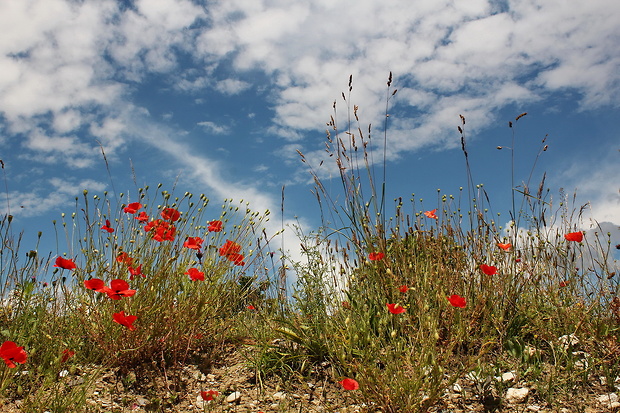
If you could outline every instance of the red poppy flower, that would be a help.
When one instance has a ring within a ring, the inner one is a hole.
[[[173,208],[164,208],[162,212],[161,211],[161,215],[164,220],[168,220],[172,222],[177,221],[180,217],[180,212],[177,210]]]
[[[142,273],[142,265],[141,263],[138,267],[134,268],[130,266],[128,266],[128,270],[130,274],[130,280],[133,280],[135,276],[142,276],[143,278],[147,277]]]
[[[143,211],[137,216],[133,218],[141,222],[145,222],[148,221],[149,217],[145,211]]]
[[[109,220],[106,220],[105,226],[104,224],[101,228],[101,229],[107,231],[109,233],[115,232],[114,231],[114,229],[110,227],[111,224]]]
[[[129,266],[132,264],[133,260],[126,252],[120,252],[116,258],[116,261],[124,264],[128,266]]]
[[[55,263],[54,267],[58,267],[63,269],[72,270],[78,267],[76,265],[71,259],[66,259],[59,256],[56,260]]]
[[[359,389],[359,385],[357,381],[353,379],[349,378],[346,378],[339,382],[345,390],[355,390]]]
[[[373,261],[378,260],[380,260],[384,258],[384,253],[380,252],[370,252],[368,256],[369,260]]]
[[[114,300],[119,300],[123,297],[129,297],[133,296],[137,291],[129,289],[129,284],[125,281],[121,279],[116,279],[111,281],[110,288],[106,288],[103,292],[105,292],[108,296],[110,298]]]
[[[410,288],[406,285],[403,285],[399,287],[399,291],[402,293],[406,293],[409,289]]]
[[[196,250],[200,250],[203,242],[205,241],[199,237],[188,237],[188,239],[184,242],[183,246],[187,248]]]
[[[226,242],[219,250],[219,255],[221,256],[225,256],[236,253],[239,253],[241,249],[241,246],[235,242],[234,242],[230,240],[226,240]]]
[[[173,241],[175,236],[176,230],[177,229],[173,226],[169,226],[171,227],[159,227],[153,237],[153,239],[160,242],[165,241]]]
[[[436,209],[435,209],[428,211],[424,212],[424,215],[429,218],[434,219],[438,219],[437,215],[434,213],[438,210]]]
[[[222,225],[223,225],[222,221],[216,220],[209,222],[208,231],[211,232],[220,232],[222,229]]]
[[[93,279],[85,280],[84,282],[84,286],[88,289],[90,289],[99,292],[104,292],[105,288],[105,284],[103,280],[96,278],[91,278]]]
[[[201,396],[204,401],[210,401],[214,399],[215,397],[219,396],[219,392],[214,390],[209,390],[205,391],[201,391]]]
[[[245,265],[244,258],[243,254],[239,254],[241,247],[240,245],[230,240],[226,240],[226,242],[223,246],[219,248],[219,255],[224,256],[229,260],[233,262],[237,265],[241,266]]]
[[[568,286],[569,282],[568,280],[564,280],[560,282],[559,285],[562,288]]]
[[[226,254],[226,258],[231,261],[234,262],[235,265],[240,266],[244,266],[245,264],[244,260],[244,256],[241,254],[236,253],[232,253],[227,255]]]
[[[190,268],[185,274],[190,276],[191,281],[204,281],[204,272],[199,271],[197,268]]]
[[[124,311],[120,311],[119,313],[114,313],[113,316],[113,321],[126,327],[131,331],[137,330],[136,329],[136,327],[132,324],[137,320],[137,316],[133,315],[129,316],[125,315]]]
[[[176,227],[165,221],[160,219],[149,222],[144,228],[145,232],[153,231],[153,239],[158,242],[167,241],[173,241],[175,236],[176,231]]]
[[[498,243],[497,246],[502,249],[506,251],[510,249],[512,246],[512,244],[508,243]]]
[[[132,214],[135,214],[138,210],[142,208],[142,204],[138,203],[139,202],[135,202],[127,205],[123,210],[124,212]]]
[[[581,242],[583,239],[583,233],[579,231],[580,232],[574,232],[565,234],[564,236],[566,240],[570,241]]]
[[[405,312],[406,310],[405,308],[398,304],[388,304],[390,303],[386,304],[386,305],[390,313],[395,314],[400,314]]]
[[[461,308],[465,308],[466,306],[466,300],[465,298],[458,295],[453,295],[449,297],[448,298],[448,299],[451,305],[455,307]]]
[[[252,305],[248,305],[247,308],[249,310],[256,310],[256,308]]]
[[[65,363],[70,358],[74,356],[76,352],[69,349],[64,349],[66,350],[63,350],[61,359],[60,361],[61,363]]]
[[[17,367],[15,363],[24,364],[27,359],[27,354],[23,347],[18,347],[15,342],[9,341],[5,341],[0,347],[0,355],[4,360],[4,361],[9,368],[13,368]]]
[[[480,268],[484,274],[489,275],[493,275],[497,273],[497,269],[496,267],[484,264],[480,265]]]

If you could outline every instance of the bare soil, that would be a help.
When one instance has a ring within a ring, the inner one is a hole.
[[[331,375],[329,367],[317,367],[308,378],[299,376],[260,378],[249,365],[247,355],[252,347],[228,344],[222,347],[215,357],[197,356],[192,363],[173,369],[160,367],[156,359],[149,365],[125,371],[118,368],[107,370],[90,387],[85,409],[76,408],[75,412],[117,412],[121,413],[162,412],[209,412],[262,413],[286,412],[323,413],[386,412],[380,408],[362,403],[359,391],[345,391]],[[438,403],[430,407],[429,412],[439,413],[458,412],[512,412],[569,413],[620,412],[620,403],[615,402],[612,394],[606,403],[600,401],[601,396],[611,394],[602,387],[594,385],[585,393],[567,395],[565,401],[555,401],[553,406],[540,399],[535,387],[516,381],[505,387],[528,388],[529,395],[520,402],[508,402],[495,391],[482,395],[474,382],[465,377],[447,391]],[[58,380],[65,380],[67,386],[81,384],[95,368],[79,368]],[[23,400],[5,400],[0,402],[0,413],[22,412]],[[201,398],[200,391],[215,390],[220,394],[214,400],[206,402]]]

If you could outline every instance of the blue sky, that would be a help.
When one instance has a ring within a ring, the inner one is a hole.
[[[467,183],[457,128],[460,113],[467,118],[466,131],[475,183],[485,183],[495,210],[506,217],[510,202],[510,152],[495,149],[498,145],[511,146],[512,132],[506,124],[524,111],[529,113],[517,123],[516,182],[527,179],[544,135],[550,148],[538,159],[533,180],[536,184],[545,170],[554,197],[561,188],[578,193],[578,204],[590,203],[588,214],[614,233],[614,242],[619,244],[620,206],[620,142],[617,121],[620,117],[620,3],[614,0],[571,2],[556,0],[436,0],[379,2],[375,0],[311,0],[300,2],[273,0],[125,0],[5,0],[0,3],[0,158],[4,162],[10,212],[29,240],[40,230],[52,237],[51,221],[74,209],[74,198],[87,188],[92,194],[111,190],[111,181],[118,191],[134,191],[131,164],[134,168],[138,185],[176,184],[178,192],[204,193],[218,205],[223,198],[247,199],[255,210],[280,211],[281,186],[286,185],[285,222],[299,221],[307,230],[318,226],[318,213],[307,168],[299,160],[297,149],[316,165],[325,157],[325,125],[337,100],[340,125],[346,121],[346,105],[341,96],[354,76],[350,104],[358,105],[363,130],[371,122],[377,142],[382,135],[388,72],[392,71],[398,92],[391,100],[387,152],[388,198],[417,196],[428,210],[436,207],[436,189],[455,194]],[[112,179],[108,176],[98,143],[107,153]],[[591,229],[591,221],[585,218],[580,229]],[[2,199],[0,213],[7,213],[7,202]],[[281,223],[277,218],[270,229],[275,231]],[[293,251],[297,242],[287,241]]]

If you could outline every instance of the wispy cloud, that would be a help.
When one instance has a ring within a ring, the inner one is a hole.
[[[41,186],[29,192],[11,191],[8,195],[8,205],[4,198],[0,204],[0,216],[10,212],[13,216],[22,217],[27,217],[38,216],[51,211],[58,211],[64,208],[70,208],[74,203],[75,197],[81,195],[84,189],[94,193],[99,193],[106,189],[106,184],[98,181],[87,179],[68,179],[52,178],[44,182],[41,182]]]
[[[390,159],[397,159],[424,148],[443,149],[458,146],[458,137],[453,132],[460,113],[466,114],[469,131],[481,130],[494,122],[499,109],[539,101],[558,91],[574,90],[576,102],[583,110],[620,105],[620,28],[620,3],[614,0],[596,0],[568,5],[560,0],[495,2],[490,0],[456,1],[399,0],[390,4],[367,0],[357,2],[312,0],[303,3],[259,2],[243,0],[212,1],[201,6],[190,0],[137,0],[127,7],[114,0],[73,2],[66,0],[0,1],[0,109],[3,140],[20,146],[24,159],[44,163],[60,163],[70,168],[88,168],[99,155],[98,141],[113,160],[141,127],[164,139],[152,118],[138,115],[139,121],[126,114],[141,112],[133,92],[152,75],[160,76],[174,92],[198,95],[201,103],[254,91],[275,114],[261,139],[273,138],[296,143],[282,147],[289,152],[283,159],[294,159],[297,147],[317,162],[325,155],[320,141],[304,139],[309,131],[322,133],[331,103],[338,99],[341,119],[347,119],[347,105],[359,104],[362,120],[378,129],[385,119],[386,80],[389,70],[395,74],[394,87],[399,89],[390,110],[408,115],[390,117]],[[180,142],[163,149],[174,159],[195,159],[202,166],[192,173],[223,197],[239,195],[252,200],[259,208],[273,207],[277,203],[261,190],[229,182],[214,159],[203,159]],[[197,124],[218,135],[230,132],[228,126],[205,120]],[[351,73],[354,79],[352,101],[344,104],[341,94]],[[606,204],[600,190],[592,189],[607,207],[601,210],[605,217],[613,215],[613,198]],[[161,144],[146,140],[161,150]]]
[[[197,125],[201,127],[208,132],[219,135],[229,134],[230,133],[230,129],[228,126],[224,125],[220,125],[210,121],[201,121],[203,122],[198,122]]]

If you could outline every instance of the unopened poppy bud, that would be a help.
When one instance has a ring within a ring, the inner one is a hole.
[[[397,332],[394,330],[392,330],[390,334],[391,338],[395,338],[397,336]]]
[[[390,268],[386,269],[386,271],[387,275],[392,276],[394,275]]]
[[[501,146],[497,146],[496,149],[499,150],[503,149],[503,147]]]

